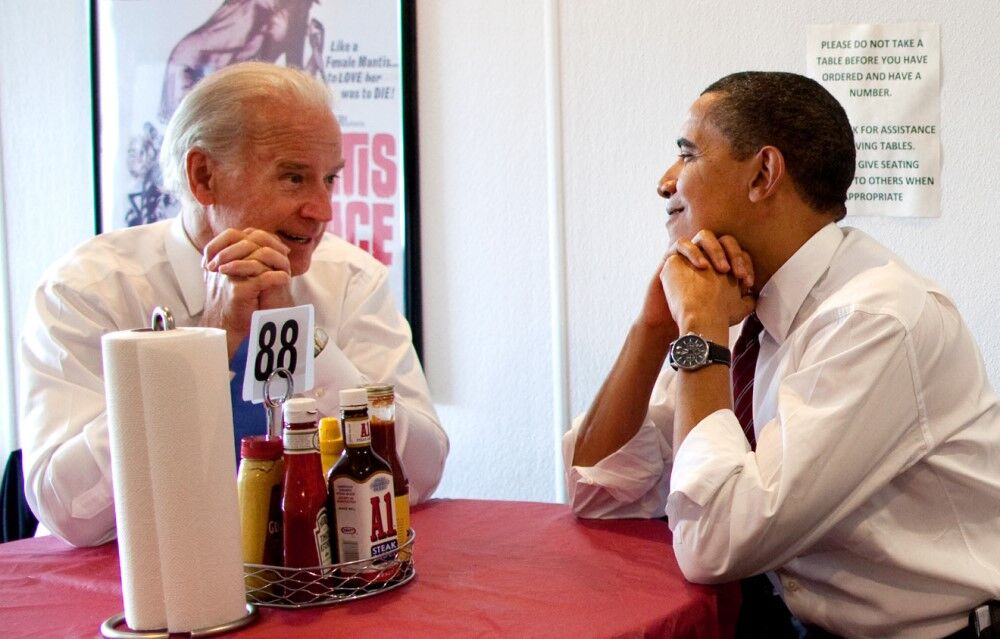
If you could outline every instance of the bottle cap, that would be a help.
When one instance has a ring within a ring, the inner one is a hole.
[[[394,395],[394,386],[391,384],[380,384],[376,385],[370,385],[365,388],[369,400],[380,398],[388,398],[392,399]]]
[[[338,418],[332,417],[325,417],[320,420],[319,429],[320,451],[325,454],[339,455],[343,448],[343,438]]]
[[[342,409],[367,407],[367,391],[363,388],[357,388],[353,389],[344,389],[339,392],[340,405]]]
[[[265,460],[269,461],[281,458],[283,451],[283,445],[282,440],[275,438],[266,438],[262,435],[250,436],[241,438],[241,458],[249,460]]]
[[[315,399],[306,397],[302,398],[293,398],[286,401],[282,406],[284,421],[287,424],[309,422],[316,422],[318,415]]]

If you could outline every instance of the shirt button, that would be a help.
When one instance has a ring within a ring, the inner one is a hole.
[[[800,587],[799,583],[794,579],[789,578],[783,580],[786,591],[793,593],[797,592]]]

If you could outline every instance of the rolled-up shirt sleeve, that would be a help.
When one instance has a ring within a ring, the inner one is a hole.
[[[115,518],[100,347],[108,318],[99,317],[101,312],[69,289],[51,285],[37,290],[26,320],[21,343],[21,442],[24,460],[26,498],[33,511],[46,528],[75,546],[97,545],[115,538]]]
[[[568,499],[572,511],[578,516],[586,518],[651,518],[664,516],[671,463],[671,445],[673,418],[674,371],[666,367],[657,380],[645,419],[634,437],[621,448],[591,467],[572,465],[576,438],[583,419],[582,415],[574,419],[572,428],[564,435],[562,443]]]

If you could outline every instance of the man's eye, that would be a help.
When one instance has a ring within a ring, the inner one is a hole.
[[[330,186],[332,186],[336,181],[339,177],[339,175],[335,174],[331,175],[329,175],[324,178],[325,183]]]
[[[292,173],[290,174],[286,174],[284,177],[285,180],[293,184],[302,184],[304,181],[304,177],[300,174]]]
[[[678,158],[682,161],[686,162],[695,156],[691,153],[686,151],[678,152]]]

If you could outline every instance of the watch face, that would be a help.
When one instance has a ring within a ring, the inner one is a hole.
[[[695,335],[685,335],[676,340],[672,349],[672,353],[673,359],[677,366],[683,368],[689,368],[702,366],[706,363],[708,354],[708,344],[702,337]]]

